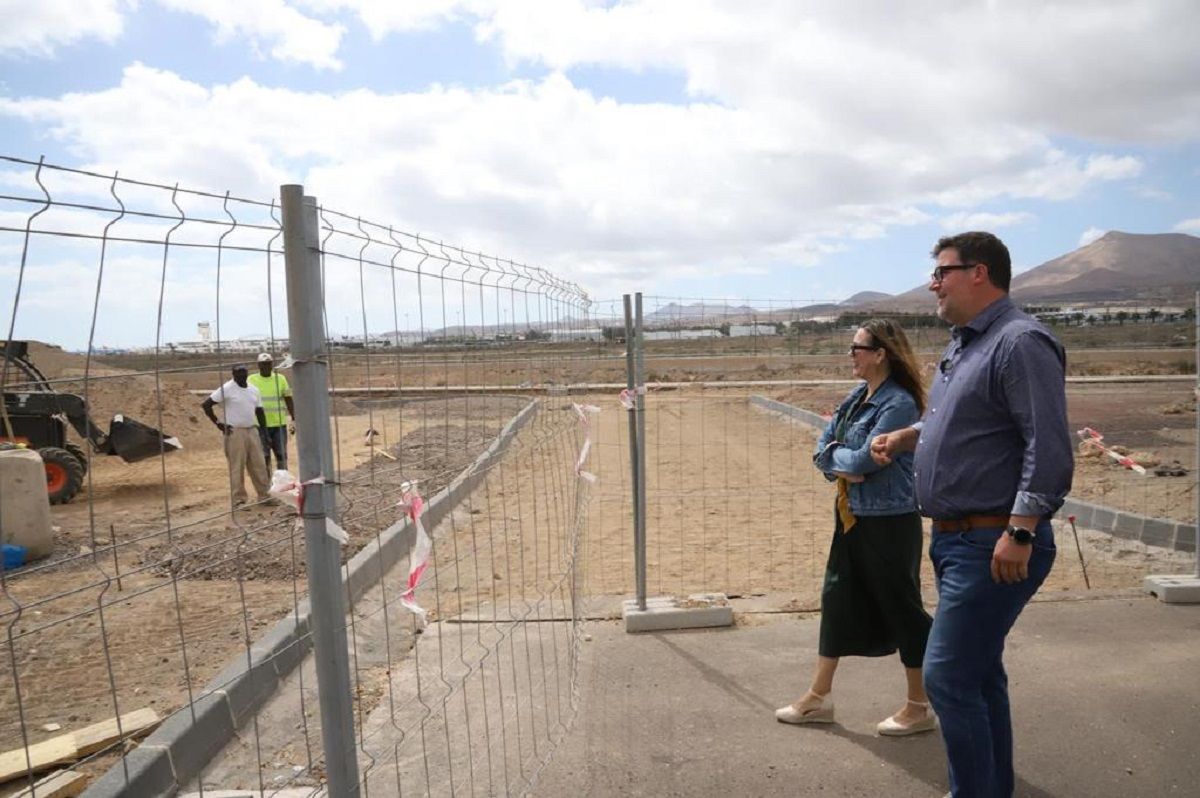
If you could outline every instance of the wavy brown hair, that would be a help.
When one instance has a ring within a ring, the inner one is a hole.
[[[860,327],[871,335],[874,345],[881,347],[885,351],[890,369],[890,376],[914,397],[919,414],[924,414],[926,404],[925,389],[919,364],[902,328],[898,323],[882,318],[872,318],[862,323]]]

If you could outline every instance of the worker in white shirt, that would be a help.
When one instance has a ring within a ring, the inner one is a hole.
[[[266,421],[260,393],[254,386],[248,384],[248,368],[244,365],[235,365],[232,369],[232,379],[226,382],[202,402],[202,410],[223,434],[225,453],[228,463],[231,491],[235,507],[247,504],[248,498],[244,483],[244,476],[247,469],[259,500],[268,499],[269,480],[261,446],[259,427],[265,427]],[[219,421],[212,408],[219,404],[223,407],[224,422]]]

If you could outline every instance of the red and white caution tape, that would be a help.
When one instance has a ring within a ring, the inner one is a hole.
[[[599,413],[601,409],[594,405],[581,405],[573,402],[573,407],[579,418],[584,431],[585,438],[575,465],[575,473],[589,482],[595,483],[599,480],[596,475],[583,469],[584,464],[590,452],[591,444],[591,427],[589,415]]]
[[[636,408],[636,395],[646,396],[647,392],[647,387],[643,384],[633,389],[625,388],[618,394],[618,398],[625,409],[631,411]]]
[[[1142,475],[1146,475],[1146,469],[1127,456],[1111,450],[1102,443],[1104,436],[1096,430],[1088,427],[1077,431],[1078,436],[1084,440],[1090,442],[1121,465]]]
[[[416,488],[416,482],[406,480],[401,487],[402,500],[398,505],[412,521],[415,527],[416,534],[412,551],[410,555],[410,569],[406,591],[400,595],[400,604],[415,614],[421,629],[427,625],[427,611],[415,602],[415,591],[429,563],[432,547],[432,542],[424,527],[421,517],[425,503]]]
[[[269,494],[282,503],[294,507],[297,512],[296,527],[302,527],[302,517],[306,488],[313,485],[323,485],[326,481],[322,474],[314,478],[303,482],[299,481],[286,470],[276,470],[273,474]],[[349,541],[348,534],[331,518],[326,516],[326,534],[341,545],[346,545]]]

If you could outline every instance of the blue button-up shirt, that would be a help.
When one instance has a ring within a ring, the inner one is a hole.
[[[1005,296],[988,306],[965,326],[951,328],[952,339],[934,376],[928,406],[920,425],[913,469],[919,510],[923,515],[944,520],[975,514],[1046,516],[1058,511],[1071,487],[1073,471],[1073,447],[1067,424],[1065,390],[1065,354],[1063,348],[1044,326],[1014,306]]]

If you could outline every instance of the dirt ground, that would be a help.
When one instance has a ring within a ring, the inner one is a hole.
[[[20,746],[22,722],[30,743],[61,733],[42,730],[50,722],[69,730],[146,705],[165,715],[179,706],[304,594],[303,542],[287,509],[266,504],[231,513],[227,473],[218,436],[188,389],[220,384],[212,370],[138,376],[106,364],[86,388],[97,420],[121,411],[181,438],[184,451],[135,465],[94,457],[85,489],[72,504],[51,508],[58,549],[50,561],[6,575],[0,587],[0,625],[8,634],[0,664],[0,684],[20,688],[0,690],[0,750]],[[747,390],[652,391],[647,414],[648,589],[652,594],[721,591],[730,595],[778,595],[780,610],[815,610],[831,527],[832,490],[809,464],[815,430],[750,408]],[[496,469],[439,543],[427,588],[435,618],[457,616],[483,603],[518,602],[564,588],[555,582],[572,553],[554,531],[570,523],[572,464],[582,434],[565,398],[544,396],[538,422],[517,439],[511,468]],[[475,396],[414,401],[336,402],[334,425],[345,525],[353,539],[347,557],[395,519],[400,478],[416,479],[430,496],[477,456],[526,398]],[[596,403],[589,468],[600,480],[591,491],[579,560],[579,589],[584,596],[630,595],[633,589],[629,457],[625,411],[610,394],[572,399]],[[1189,385],[1148,384],[1127,386],[1071,386],[1071,424],[1092,426],[1145,462],[1179,460],[1190,469],[1195,437]],[[1080,457],[1074,494],[1149,515],[1189,520],[1195,516],[1192,478],[1139,477],[1103,457]],[[1146,572],[1190,570],[1191,558],[1084,533],[1081,546],[1094,589],[1136,586]],[[547,359],[466,371],[463,381],[555,374],[621,381],[623,364],[604,362],[602,367]],[[1067,530],[1059,529],[1060,557],[1045,591],[1081,589],[1083,575]],[[769,389],[763,393],[818,411],[833,407],[845,387]],[[34,357],[52,379],[72,380],[82,374],[81,357],[45,350]],[[750,366],[728,362],[730,379],[779,378],[782,361]],[[420,373],[431,382],[459,383],[448,367],[435,381],[428,363],[403,371],[399,385]],[[802,372],[844,377],[844,357]],[[364,375],[347,366],[340,370],[339,385],[366,384]],[[379,433],[374,451],[363,443],[369,427]]]

